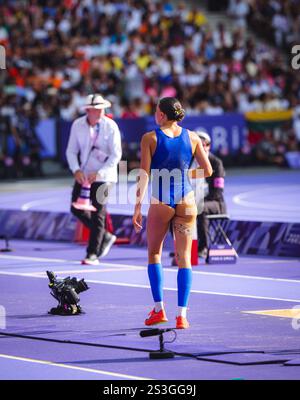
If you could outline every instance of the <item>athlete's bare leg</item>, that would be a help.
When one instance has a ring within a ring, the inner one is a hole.
[[[174,208],[162,203],[156,204],[151,204],[148,212],[147,223],[147,230],[148,252],[148,260],[149,264],[157,263],[161,263],[161,258],[163,243],[165,237],[169,229],[170,220],[171,221],[175,214]]]
[[[195,228],[197,213],[197,208],[195,203],[192,198],[194,192],[190,192],[181,204],[177,204],[175,211],[175,215],[172,221],[176,245],[176,251],[178,266],[180,268],[191,268],[191,259],[192,237],[194,226]]]
[[[178,296],[178,309],[176,319],[176,328],[181,329],[185,329],[189,327],[189,323],[186,317],[189,298],[192,285],[191,251],[192,245],[193,231],[195,228],[197,213],[197,209],[196,204],[193,198],[194,194],[191,191],[181,203],[176,206],[175,215],[172,222],[176,245],[176,251],[178,266],[179,267],[177,276]]]

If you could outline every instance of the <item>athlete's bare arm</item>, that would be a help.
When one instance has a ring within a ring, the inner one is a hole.
[[[211,176],[213,172],[212,166],[204,149],[201,140],[195,132],[189,131],[190,139],[191,141],[193,154],[199,165],[199,167],[195,169],[190,170],[189,175],[192,178],[204,177],[205,178]],[[204,175],[203,176],[200,172],[202,169],[204,173]]]
[[[140,231],[142,228],[142,221],[141,206],[147,190],[150,176],[151,163],[152,157],[154,153],[156,145],[156,135],[154,131],[143,134],[141,142],[141,157],[139,173],[138,172],[137,179],[136,204],[133,218],[133,222],[136,232]]]

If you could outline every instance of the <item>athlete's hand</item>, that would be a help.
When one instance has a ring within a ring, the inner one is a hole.
[[[140,207],[136,207],[134,213],[132,220],[136,233],[139,233],[142,229],[142,215]]]
[[[92,172],[94,173],[90,173],[88,176],[88,182],[91,184],[95,182],[97,178],[97,172]]]
[[[85,177],[84,173],[80,170],[78,170],[74,173],[74,177],[77,182],[81,185],[83,185],[85,181]]]
[[[200,167],[192,169],[190,169],[188,170],[188,174],[189,178],[194,179],[200,178],[204,178],[204,170]]]
[[[194,179],[194,175],[193,177],[194,174],[194,171],[196,170],[193,169],[189,169],[188,172],[188,176],[190,179]]]

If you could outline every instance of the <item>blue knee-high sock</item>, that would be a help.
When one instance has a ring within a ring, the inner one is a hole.
[[[150,283],[152,294],[155,303],[156,302],[161,302],[163,299],[163,272],[162,265],[159,263],[155,263],[153,264],[149,264],[148,267],[148,275]]]
[[[181,307],[187,307],[188,302],[191,288],[192,284],[192,269],[190,268],[180,268],[178,271],[177,277],[178,293],[178,306]]]

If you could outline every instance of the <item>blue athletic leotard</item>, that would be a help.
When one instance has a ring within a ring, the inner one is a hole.
[[[187,129],[183,128],[179,136],[172,138],[168,136],[159,128],[155,130],[157,139],[157,144],[155,152],[152,158],[151,166],[152,184],[152,196],[156,199],[174,208],[189,192],[193,190],[188,175],[188,170],[191,166],[193,159],[192,148],[189,135]]]

